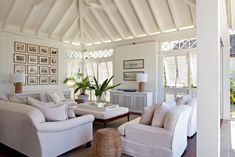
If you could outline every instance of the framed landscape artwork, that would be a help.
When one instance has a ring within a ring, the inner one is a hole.
[[[51,56],[58,56],[59,50],[58,48],[50,48]]]
[[[21,52],[25,53],[26,51],[26,43],[18,42],[15,41],[14,46],[15,53],[16,52]]]
[[[27,52],[30,53],[38,54],[38,46],[37,45],[29,44],[27,46]]]
[[[26,55],[22,54],[20,54],[14,53],[14,63],[21,63],[25,64],[26,62]]]
[[[134,60],[124,60],[123,63],[123,69],[143,69],[144,67],[144,59],[136,59]]]
[[[58,85],[58,77],[52,76],[50,78],[50,85]]]
[[[27,83],[27,84],[31,86],[32,85],[38,85],[38,77],[36,76],[28,76]]]
[[[48,57],[40,56],[39,58],[39,62],[40,64],[44,64],[45,66],[45,64],[49,64],[49,58]]]
[[[44,76],[46,77],[42,76],[40,77],[39,78],[39,84],[42,85],[48,85],[49,83],[49,77]]]
[[[31,64],[38,64],[38,56],[32,55],[28,55],[28,63]]]
[[[39,50],[40,55],[49,55],[49,48],[45,46],[41,46],[40,45]]]
[[[123,80],[126,81],[136,81],[136,74],[140,73],[144,73],[144,71],[133,71],[129,72],[124,72],[123,75]]]
[[[14,67],[14,73],[22,73],[26,74],[26,66],[25,65],[21,65],[15,64]]]
[[[39,74],[42,75],[49,75],[49,67],[44,66],[40,66],[39,69]]]
[[[28,65],[27,72],[29,74],[38,74],[38,67],[34,65]]]

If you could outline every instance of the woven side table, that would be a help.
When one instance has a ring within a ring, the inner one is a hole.
[[[106,129],[101,129],[97,131],[94,137],[92,147],[92,157],[121,157],[122,153],[122,147],[120,135],[118,134],[117,130],[110,128],[104,128]]]

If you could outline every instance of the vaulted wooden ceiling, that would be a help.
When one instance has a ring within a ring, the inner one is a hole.
[[[0,30],[10,31],[43,37],[51,39],[57,40],[76,45],[80,45],[82,36],[82,43],[88,45],[99,44],[148,36],[180,30],[194,28],[196,24],[196,7],[195,0],[0,0]],[[82,32],[80,28],[82,25]]]

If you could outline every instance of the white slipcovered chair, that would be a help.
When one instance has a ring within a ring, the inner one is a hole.
[[[138,118],[132,121],[125,123],[118,128],[122,140],[123,146],[123,153],[136,157],[180,157],[186,149],[187,145],[187,128],[188,120],[191,109],[191,107],[185,105],[181,105],[176,107],[171,110],[170,122],[168,118],[168,122],[172,129],[161,128],[148,125],[139,124],[140,118]]]
[[[91,141],[93,138],[93,127],[94,115],[87,115],[66,120],[62,121],[52,122],[46,122],[43,113],[38,109],[32,106],[27,105],[8,102],[0,101],[0,143],[10,147],[28,156],[33,157],[54,157],[64,153],[81,145]]]

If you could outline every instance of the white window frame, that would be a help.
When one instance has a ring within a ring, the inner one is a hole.
[[[174,95],[174,99],[176,99],[177,95],[183,93],[188,94],[192,94],[194,98],[195,96],[196,98],[197,89],[193,88],[191,88],[190,69],[191,71],[191,59],[190,55],[197,54],[197,48],[190,48],[188,49],[183,49],[175,50],[163,51],[159,52],[162,54],[162,59],[163,61],[165,57],[175,56],[174,57],[185,55],[189,56],[188,57],[188,87],[180,88],[176,87],[166,87],[164,86],[164,82],[161,83],[163,83],[164,93],[164,101],[166,98],[166,94],[169,93],[173,95]],[[161,71],[163,71],[162,75],[164,78],[164,70]],[[163,66],[162,66],[164,69],[164,62],[162,62]],[[177,62],[176,63],[177,65]],[[177,82],[177,79],[176,80]]]

